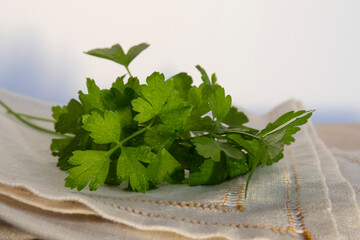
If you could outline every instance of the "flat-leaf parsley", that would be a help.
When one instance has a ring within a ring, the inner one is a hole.
[[[71,99],[67,106],[56,106],[52,108],[55,127],[55,132],[38,127],[24,119],[32,116],[16,113],[0,100],[0,104],[20,120],[30,126],[63,137],[53,139],[50,147],[53,155],[58,157],[58,168],[68,171],[65,186],[72,189],[83,190],[89,183],[89,190],[95,190],[103,184],[119,185],[123,182],[128,182],[128,189],[145,193],[148,190],[163,182],[174,184],[184,183],[190,185],[213,185],[249,173],[246,188],[257,166],[271,165],[283,158],[284,145],[288,145],[295,141],[293,135],[301,129],[298,127],[306,123],[313,111],[292,111],[285,114],[261,130],[254,129],[243,125],[248,122],[247,116],[232,105],[232,99],[218,83],[215,73],[210,78],[201,66],[195,66],[200,71],[202,82],[199,87],[192,85],[192,78],[185,73],[180,73],[168,79],[162,73],[156,72],[147,77],[146,84],[140,84],[139,80],[130,73],[129,66],[136,56],[148,47],[146,42],[133,47],[125,54],[119,43],[109,48],[95,49],[85,53],[110,60],[125,66],[128,74],[117,78],[110,89],[100,89],[92,79],[87,79],[87,95],[79,90],[79,100]],[[184,174],[188,171],[189,175]]]

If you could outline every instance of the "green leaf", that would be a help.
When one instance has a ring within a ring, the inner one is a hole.
[[[144,50],[149,47],[149,44],[145,43],[141,43],[141,44],[131,47],[128,51],[126,55],[127,59],[127,65],[129,65],[132,60],[137,56]]]
[[[187,100],[189,91],[191,87],[193,81],[191,77],[185,73],[180,73],[170,78],[174,83],[174,88],[179,97],[183,99],[183,100]]]
[[[84,113],[85,113],[83,107],[79,102],[74,99],[71,99],[68,104],[67,107],[67,113],[64,113],[60,115],[58,120],[55,124],[55,129],[57,132],[64,133],[71,133],[76,134],[81,128],[81,118]]]
[[[170,96],[173,90],[173,80],[171,79],[165,82],[164,81],[165,78],[164,75],[157,72],[155,72],[147,78],[148,85],[142,85],[142,93],[147,101],[140,97],[132,101],[133,110],[140,113],[133,118],[140,123],[146,122],[154,117],[161,112],[163,107]],[[169,108],[168,111],[172,111]]]
[[[297,126],[304,125],[311,116],[314,111],[308,111],[302,110],[297,112],[291,111],[286,113],[279,117],[275,122],[271,123],[268,124],[267,127],[257,134],[261,137],[269,135],[275,132],[285,130],[285,133],[283,137],[283,142],[287,145],[296,140],[291,136],[300,130],[301,129]]]
[[[229,95],[225,96],[225,91],[221,86],[216,84],[217,79],[215,74],[212,75],[211,83],[207,74],[203,68],[201,66],[197,65],[196,67],[200,72],[202,76],[201,77],[205,85],[211,86],[211,93],[209,94],[210,108],[214,117],[218,120],[216,121],[222,121],[223,119],[228,113],[231,107],[231,96]]]
[[[85,94],[81,91],[79,91],[79,98],[85,109],[86,113],[89,113],[91,109],[95,108],[101,110],[105,110],[101,97],[101,92],[99,88],[96,84],[94,80],[87,78],[87,83],[88,94]]]
[[[53,112],[52,116],[54,120],[58,121],[60,116],[63,114],[67,113],[67,107],[65,106],[61,106],[57,105],[59,106],[53,106],[52,109],[52,114]]]
[[[260,142],[259,141],[259,145],[258,150],[255,156],[251,155],[249,157],[249,165],[251,168],[250,172],[247,179],[245,190],[245,197],[247,196],[247,192],[249,184],[255,170],[258,165],[258,163],[262,163],[266,162],[269,157],[269,155],[266,149],[266,146]]]
[[[211,79],[212,85],[214,86],[216,84],[217,80],[216,74],[214,73],[213,72]]]
[[[138,112],[138,113],[134,118],[134,120],[140,123],[146,122],[150,120],[156,116],[156,114],[154,111],[152,106],[146,101],[142,98],[137,98],[132,101],[132,106],[134,111]]]
[[[240,159],[235,159],[227,156],[226,159],[226,164],[227,174],[230,179],[237,177],[237,176],[245,174],[249,172],[249,168],[246,162],[246,158],[244,154],[243,157]]]
[[[231,96],[229,95],[225,96],[225,91],[221,86],[217,85],[214,88],[214,92],[210,96],[210,106],[213,116],[218,120],[216,121],[221,121],[225,118],[229,111],[231,107]]]
[[[55,156],[59,156],[62,151],[70,144],[73,138],[72,138],[68,137],[70,138],[65,138],[55,139],[57,138],[52,139],[52,142],[50,146],[50,150],[52,151],[52,155]]]
[[[58,156],[59,156],[57,167],[58,167],[62,170],[67,170],[73,167],[68,161],[73,155],[73,152],[77,150],[86,150],[88,145],[89,139],[89,133],[82,129],[76,134],[77,135],[73,138],[68,138],[71,139],[70,143],[63,148],[59,148],[59,143],[53,143],[56,145],[51,145],[53,153],[51,154]],[[66,141],[65,139],[63,143]],[[58,150],[58,152],[55,151]]]
[[[210,86],[202,84],[198,87],[193,86],[189,91],[188,96],[188,101],[193,105],[192,110],[190,115],[187,119],[185,125],[185,129],[188,131],[210,131],[214,126],[213,122],[209,116],[202,117],[210,111],[209,99],[208,101],[211,91]]]
[[[211,92],[211,88],[205,84],[201,84],[199,87],[193,86],[189,91],[188,97],[188,101],[193,105],[193,109],[191,114],[191,118],[199,118],[210,111],[209,99]]]
[[[118,77],[116,80],[112,85],[112,88],[114,88],[118,90],[121,94],[126,95],[127,95],[126,90],[128,91],[131,90],[134,92],[134,96],[140,92],[141,91],[140,86],[139,80],[135,77],[129,77],[127,82],[125,85],[124,82],[125,75],[121,77]],[[130,95],[129,93],[128,95]]]
[[[118,44],[113,45],[111,48],[100,48],[91,50],[87,52],[86,53],[90,55],[106,59],[111,60],[124,66],[127,68],[133,59],[144,50],[148,47],[149,47],[149,45],[145,43],[141,43],[141,44],[135,46],[129,49],[129,50],[126,55],[121,46]]]
[[[193,132],[197,131],[204,132],[209,132],[214,129],[214,125],[215,125],[211,118],[208,116],[206,116],[202,118],[196,118],[192,116],[190,116],[186,121],[185,125],[185,129],[188,131],[193,131]]]
[[[206,159],[202,165],[200,167],[200,171],[198,172],[190,173],[190,177],[186,179],[182,182],[191,186],[200,185],[210,185],[219,184],[226,180],[227,174],[222,162],[214,162],[214,161],[210,159]]]
[[[180,163],[183,169],[187,169],[191,171],[189,172],[194,172],[199,171],[199,167],[203,162],[204,158],[198,154],[193,145],[184,143],[181,143],[181,141],[175,141],[168,150],[171,155]]]
[[[145,163],[151,163],[155,161],[157,161],[157,155],[151,151],[151,147],[144,145],[143,145],[136,148],[128,147],[127,150],[128,155],[129,155],[135,160]]]
[[[130,187],[134,190],[145,193],[148,188],[149,190],[149,182],[150,178],[148,174],[147,169],[135,158],[131,155],[135,152],[139,151],[130,147],[123,147],[121,154],[118,160],[117,169],[117,176],[121,178],[123,182],[129,182]],[[141,154],[140,152],[136,154]]]
[[[270,158],[274,158],[283,150],[284,146],[284,142],[283,138],[286,132],[286,130],[282,130],[282,131],[275,132],[271,134],[267,135],[263,137],[264,143],[265,144],[270,157]]]
[[[72,189],[76,187],[79,192],[80,191],[85,188],[90,181],[89,187],[90,191],[96,190],[100,186],[105,182],[109,169],[109,156],[108,152],[102,151],[86,150],[88,151],[77,151],[73,152],[73,156],[69,159],[69,163],[76,166],[67,171],[68,177],[64,180],[66,181],[65,186]]]
[[[148,100],[152,107],[155,114],[158,114],[161,110],[172,93],[174,87],[173,80],[171,79],[164,82],[165,78],[164,75],[157,72],[154,72],[153,74],[148,77],[147,77],[146,81],[148,85],[143,85],[142,88],[142,93],[146,100]]]
[[[152,182],[156,185],[164,181],[169,177],[171,178],[172,175],[177,171],[181,170],[181,166],[179,162],[174,159],[172,155],[165,149],[162,149],[159,153],[156,161],[152,161],[147,168],[151,177]]]
[[[283,158],[284,157],[283,153],[283,149],[276,157],[272,158],[268,158],[267,163],[266,161],[266,165],[271,165],[276,162],[277,162]]]
[[[211,85],[210,80],[206,72],[200,65],[196,65],[196,68],[200,71],[201,75],[201,79],[203,80],[204,84],[209,85]]]
[[[158,151],[161,149],[171,145],[176,138],[176,133],[175,135],[172,131],[171,133],[168,128],[164,125],[160,124],[153,127],[146,131],[143,137],[146,144],[151,147],[155,150]]]
[[[230,127],[233,127],[238,128],[244,126],[242,125],[246,123],[249,121],[246,115],[242,112],[238,112],[237,108],[232,106],[226,116],[222,119],[222,122],[226,124]]]
[[[221,157],[221,151],[225,152],[227,155],[236,159],[240,159],[243,157],[243,153],[239,150],[235,148],[233,148],[230,144],[217,141],[212,138],[206,137],[195,137],[192,142],[193,142],[196,147],[196,149],[198,153],[207,158],[211,158],[214,162],[219,162]]]
[[[173,100],[168,102],[164,107],[159,115],[160,118],[164,124],[168,127],[170,131],[181,130],[179,131],[183,130],[186,122],[191,113],[192,108],[191,104],[180,99],[175,99]]]
[[[239,134],[228,134],[227,137],[232,140],[240,146],[238,147],[240,147],[246,150],[246,151],[254,156],[256,156],[257,153],[259,148],[259,142],[260,140],[252,138],[253,139],[246,139]]]
[[[118,159],[114,159],[116,160],[110,162],[109,172],[108,173],[107,177],[105,181],[106,184],[113,185],[120,185],[122,181],[121,178],[118,177],[116,172],[117,170],[117,163]]]
[[[117,89],[116,88],[112,88],[109,90],[105,89],[101,91],[101,97],[104,107],[108,110],[115,111],[127,106],[131,106],[131,102],[133,99],[131,95],[126,95],[122,93]]]
[[[90,135],[94,140],[95,143],[101,144],[112,143],[112,142],[119,143],[120,139],[121,130],[120,119],[120,114],[117,112],[111,112],[106,110],[103,117],[97,111],[93,111],[90,115],[84,115],[83,120],[83,128],[88,131],[91,132]]]

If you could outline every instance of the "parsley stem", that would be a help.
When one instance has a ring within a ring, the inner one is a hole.
[[[220,134],[236,134],[245,135],[259,140],[263,140],[261,138],[255,135],[242,131],[236,130],[238,131],[225,131]]]
[[[22,118],[21,115],[20,115],[12,110],[12,109],[3,102],[0,99],[0,105],[4,107],[8,112],[8,113],[13,115],[15,117],[20,121],[27,125],[29,125],[28,126],[40,131],[55,135],[60,136],[66,137],[70,137],[70,136],[53,131],[40,127]]]
[[[40,117],[30,115],[22,113],[15,112],[16,114],[22,117],[23,117],[36,120],[50,122],[55,122],[54,120]]]
[[[131,78],[132,77],[133,77],[127,65],[126,67],[125,67]]]
[[[122,148],[123,144],[133,138],[141,134],[150,129],[153,123],[155,118],[154,118],[148,126],[141,129],[129,136],[124,139],[120,142],[117,143],[117,145],[108,151],[109,155],[110,155],[119,148]]]

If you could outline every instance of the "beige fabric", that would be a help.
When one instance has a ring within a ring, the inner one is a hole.
[[[349,216],[340,214],[342,205],[346,207],[355,220],[358,213],[355,198],[345,198],[338,201],[336,194],[354,196],[351,188],[336,188],[336,183],[344,181],[340,174],[335,161],[324,164],[329,153],[324,146],[313,141],[316,137],[312,126],[308,125],[297,136],[297,142],[286,150],[284,160],[277,164],[259,170],[260,174],[255,173],[249,189],[249,196],[245,200],[243,196],[245,177],[240,177],[221,185],[206,187],[169,186],[165,184],[155,191],[144,194],[122,192],[119,188],[105,186],[94,193],[86,191],[79,193],[63,188],[64,174],[53,168],[53,163],[44,164],[44,159],[48,158],[48,137],[37,133],[10,118],[3,113],[0,117],[0,126],[8,126],[1,129],[2,134],[8,134],[0,143],[4,145],[1,151],[6,157],[1,159],[9,169],[0,173],[0,193],[3,195],[0,200],[0,218],[42,238],[73,239],[112,239],[120,237],[124,239],[184,239],[185,237],[165,231],[173,231],[189,237],[200,238],[223,236],[233,239],[241,238],[252,239],[313,239],[337,239],[349,237],[352,233],[343,223]],[[1,97],[7,96],[13,103],[13,107],[22,111],[36,109],[46,117],[48,113],[41,111],[50,105],[0,91]],[[253,117],[254,124],[262,126],[288,110],[303,108],[293,100],[278,107],[264,117]],[[38,140],[21,144],[27,155],[12,154],[11,148],[19,142],[36,136]],[[27,166],[23,170],[16,164],[7,160],[16,158],[21,162],[20,166]],[[131,225],[135,228],[105,220],[109,219]],[[350,227],[355,231],[360,229],[355,221]],[[44,176],[38,169],[48,169]],[[196,201],[203,202],[198,205]],[[334,170],[337,174],[331,174]]]
[[[328,147],[332,148],[336,148],[344,150],[360,150],[360,123],[354,123],[350,124],[323,124],[315,125],[316,130],[319,136],[325,143]]]

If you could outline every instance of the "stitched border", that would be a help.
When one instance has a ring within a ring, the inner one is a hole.
[[[225,205],[228,199],[230,191],[232,186],[230,182],[227,192],[225,194],[225,198],[223,202],[222,201],[222,205]]]
[[[284,182],[285,180],[286,188],[286,207],[287,213],[289,220],[288,218],[288,222],[294,229],[294,224],[295,224],[294,220],[293,215],[290,210],[289,206],[290,198],[290,181],[288,171],[285,162],[283,162],[284,169],[285,175]]]
[[[241,180],[240,186],[239,187],[239,191],[237,199],[237,209],[241,212],[242,212],[246,209],[245,208],[241,203],[243,199],[244,195],[244,180]]]
[[[130,207],[126,207],[122,205],[113,203],[109,203],[102,201],[100,202],[105,205],[122,210],[123,210],[144,216],[149,217],[161,218],[170,220],[179,221],[196,225],[209,225],[229,227],[241,229],[246,228],[263,229],[270,230],[276,234],[282,235],[285,234],[293,238],[296,236],[292,235],[298,233],[291,227],[281,227],[266,225],[243,224],[231,223],[227,223],[213,222],[198,220],[194,220],[182,217],[183,218],[179,217],[161,214],[157,214],[150,212],[145,211]],[[94,200],[97,201],[99,200]]]
[[[296,195],[296,202],[297,210],[299,217],[301,227],[303,231],[304,236],[306,240],[312,240],[314,239],[312,236],[311,232],[306,230],[306,227],[304,221],[304,213],[302,209],[301,208],[299,199],[300,197],[300,187],[298,183],[298,180],[296,171],[294,161],[292,154],[291,148],[289,146],[288,151],[291,162],[291,168],[294,174],[295,187]]]
[[[209,225],[229,227],[241,229],[247,228],[271,230],[274,233],[280,235],[284,234],[293,238],[298,234],[293,227],[280,227],[267,225],[251,224],[226,223],[214,222],[204,221],[198,220],[198,221],[186,218],[182,218],[174,216],[153,213],[126,206],[126,207],[122,205],[113,203],[109,203],[95,199],[92,199],[95,201],[111,207],[141,215],[143,216],[150,217],[160,218],[184,222],[196,225]],[[56,192],[62,192],[58,190],[54,189]],[[12,177],[11,179],[15,180],[17,179]],[[119,199],[118,197],[113,199]],[[106,198],[108,197],[103,197]],[[148,200],[151,201],[153,200]]]
[[[236,212],[243,212],[245,209],[245,207],[239,203],[236,209],[224,209],[222,203],[218,203],[198,202],[173,201],[165,200],[152,200],[133,198],[125,198],[106,196],[92,195],[88,195],[84,193],[80,193],[97,201],[97,200],[93,198],[108,199],[123,201],[138,202],[140,202],[154,204],[158,205],[173,206],[189,208],[196,208],[204,210],[212,210],[225,213]],[[242,190],[241,193],[243,192]],[[240,199],[241,201],[241,196]]]
[[[222,209],[223,214],[224,213],[234,212],[241,212],[245,211],[245,208],[243,204],[242,205],[242,201],[244,197],[244,181],[242,178],[240,181],[240,187],[239,185],[236,197],[236,209]],[[232,196],[232,193],[231,194]]]
[[[294,159],[292,155],[292,152],[290,147],[288,147],[289,159],[290,157],[291,163],[291,168],[294,175],[295,188],[296,194],[295,201],[296,199],[296,211],[299,213],[297,214],[299,219],[300,225],[303,231],[303,234],[306,240],[314,240],[310,231],[307,231],[305,225],[304,221],[304,217],[303,215],[304,213],[300,206],[300,200],[299,202],[300,194],[300,188],[298,182],[297,174],[295,168]],[[277,110],[276,107],[274,110],[269,113],[270,117],[274,116],[272,114],[276,115],[277,116],[279,115]],[[287,208],[288,210],[288,202],[290,201],[286,201]],[[290,223],[290,218],[289,221]]]
[[[283,167],[285,175],[284,180],[284,184],[286,187],[286,199],[285,208],[287,212],[288,220],[289,225],[295,228],[295,220],[291,211],[289,207],[290,197],[290,182],[289,173],[287,169],[285,161],[283,161]],[[270,122],[274,122],[276,118],[275,113],[275,109],[274,109],[269,112],[269,120]],[[285,154],[285,151],[284,152]],[[285,158],[285,155],[284,156]]]

